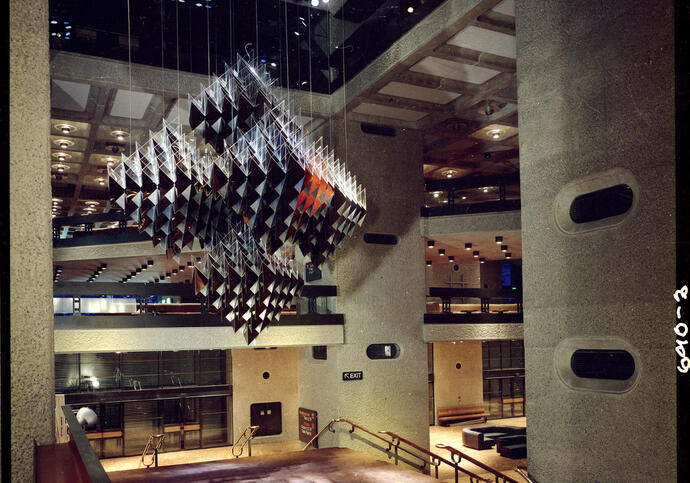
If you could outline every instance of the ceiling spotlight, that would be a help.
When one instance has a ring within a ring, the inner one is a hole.
[[[508,246],[506,245],[501,245],[501,251],[503,252],[507,252]]]
[[[102,186],[105,185],[105,179],[101,177],[97,178],[94,179],[98,182],[98,184]]]
[[[414,12],[414,8],[411,6],[410,5],[407,9],[407,12],[411,14]]]
[[[65,166],[62,165],[58,165],[57,167],[57,171],[61,173],[65,171]]]
[[[74,145],[74,142],[70,140],[64,139],[60,139],[55,141],[55,144],[59,146],[62,149],[66,149]]]
[[[503,241],[503,237],[501,236],[496,236],[495,239],[495,243],[501,245]]]
[[[450,255],[448,257],[448,261],[450,262],[454,262],[455,258],[454,256]]]
[[[196,262],[199,263],[201,262],[201,257],[196,257]]]
[[[141,266],[141,270],[143,271],[147,270],[148,266],[146,264],[142,264]]]
[[[472,243],[465,243],[465,250],[471,250],[472,248]]]
[[[426,264],[427,266],[431,266],[432,264],[432,260],[426,260]]]
[[[434,192],[433,195],[434,198],[439,198],[440,195],[439,192]]]
[[[172,272],[173,275],[177,275],[178,271],[177,269],[173,269]]]
[[[141,273],[142,269],[140,268],[136,268],[136,273]]]
[[[494,140],[498,140],[505,132],[504,130],[500,129],[492,129],[487,133],[490,138]]]
[[[462,196],[461,198],[462,200],[466,200],[467,198],[467,196]]]
[[[147,260],[147,264],[148,266],[152,266],[154,263],[154,261],[152,260]]]
[[[68,134],[76,129],[75,127],[69,124],[63,123],[55,125],[55,128],[59,130],[63,134]]]
[[[179,272],[181,272],[185,270],[185,266],[184,265],[180,265],[179,268]]]
[[[169,278],[171,277],[171,273],[170,272],[166,272],[165,276],[167,277],[165,278]]]
[[[193,265],[191,260],[187,262],[187,266],[189,267],[193,267],[191,266]]]
[[[110,158],[105,158],[106,164],[109,168],[110,167],[114,166],[115,162],[115,160],[114,159],[109,157]]]
[[[439,256],[445,256],[445,249],[441,249],[443,248],[439,249],[438,252]]]
[[[505,254],[505,258],[508,259],[510,259],[512,255],[511,252],[506,252]]]
[[[481,264],[485,263],[485,258],[483,257],[482,256],[479,260]]]
[[[435,245],[435,241],[433,240],[428,240],[427,243],[428,248],[433,248]]]
[[[58,155],[58,160],[63,161],[67,160],[66,159],[66,158],[63,154],[59,154],[61,155]]]
[[[52,198],[53,205],[54,204],[56,204],[63,201],[62,199],[58,198]]]
[[[154,281],[154,283],[159,283],[160,279],[159,278],[155,278]]]
[[[88,206],[96,206],[100,203],[99,202],[91,200],[87,201],[85,201],[85,204]]]
[[[474,258],[478,258],[479,256],[479,251],[473,251],[473,256]]]
[[[319,4],[320,3],[319,0],[311,0],[311,4],[313,7],[317,7]]]
[[[111,136],[115,137],[118,141],[123,141],[125,138],[129,136],[129,135],[130,134],[123,130],[115,130],[111,132]]]
[[[482,189],[484,193],[488,193],[489,189],[488,188],[484,188]]]

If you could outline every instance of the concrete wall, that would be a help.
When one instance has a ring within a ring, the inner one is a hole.
[[[11,469],[12,481],[33,481],[33,441],[42,445],[53,443],[54,389],[52,294],[52,248],[50,164],[50,101],[48,5],[46,0],[12,1],[9,5],[10,40],[9,45],[9,128],[9,187],[9,228],[10,256],[9,279],[10,330],[1,336],[10,338],[11,353],[2,355],[9,362],[10,380],[2,380],[3,385],[10,384],[11,427],[3,426],[3,431],[11,431]],[[10,463],[6,458],[10,448],[3,447],[3,464]]]
[[[423,446],[428,446],[428,422],[427,349],[423,341],[424,281],[424,245],[420,230],[419,215],[423,190],[421,139],[420,133],[399,129],[396,137],[363,134],[358,123],[349,123],[347,127],[347,161],[350,168],[367,190],[367,216],[362,227],[334,253],[335,281],[339,288],[338,309],[345,314],[345,344],[338,346],[328,347],[328,361],[313,361],[307,349],[302,351],[300,359],[300,405],[318,411],[320,426],[335,417],[348,418],[374,431],[391,430]],[[385,459],[385,455],[344,432],[335,437],[329,433],[321,438],[320,446],[346,446]],[[369,360],[365,350],[370,343],[396,342],[403,352],[396,360]],[[362,237],[367,232],[396,234],[398,238],[398,245],[390,246],[364,244]],[[344,124],[334,121],[332,130],[337,154],[342,161],[346,158]],[[342,371],[364,371],[362,381],[342,381]],[[305,367],[312,371],[307,375],[304,371]]]
[[[517,0],[516,11],[521,184],[528,459],[530,474],[538,481],[676,481],[676,412],[674,336],[671,331],[675,305],[671,295],[675,289],[674,27],[673,1],[605,2],[565,1],[537,2]],[[562,383],[554,369],[554,349],[566,337],[617,336],[631,344],[639,354],[637,384],[629,392],[618,394],[571,390]],[[614,168],[628,169],[639,186],[636,209],[617,226],[573,235],[560,231],[554,220],[555,197],[567,183]]]
[[[482,341],[455,341],[453,342],[437,342],[433,344],[434,390],[434,396],[436,408],[453,407],[458,405],[458,397],[461,396],[461,405],[483,405]],[[459,370],[455,365],[459,363],[461,366]],[[437,414],[435,416],[438,425]]]
[[[450,263],[434,264],[426,268],[426,287],[449,287],[480,288],[480,268],[478,262],[460,262],[458,263]],[[454,265],[458,265],[458,271],[453,270]],[[462,285],[458,282],[464,282]]]
[[[297,439],[298,420],[297,416],[298,410],[297,398],[298,392],[298,349],[293,347],[285,347],[269,350],[239,349],[232,349],[233,419],[233,442],[250,423],[250,406],[254,403],[274,402],[279,401],[282,406],[282,433],[278,435],[256,437],[252,444],[259,444],[267,442],[288,441]],[[268,372],[270,376],[267,380],[263,378],[263,372]]]

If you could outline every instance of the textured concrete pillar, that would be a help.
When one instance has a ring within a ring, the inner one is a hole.
[[[419,133],[399,129],[395,137],[364,134],[356,122],[347,125],[347,160],[350,170],[367,189],[367,215],[363,226],[335,252],[333,278],[339,289],[337,310],[345,314],[345,344],[328,347],[328,361],[312,360],[310,351],[302,351],[300,366],[300,406],[318,410],[321,427],[334,417],[347,418],[373,431],[386,430],[395,432],[422,446],[428,446],[427,348],[423,340],[423,315],[425,299],[424,244],[420,229],[419,216],[423,191],[421,137]],[[337,440],[327,433],[322,439],[321,446],[345,446],[385,459],[385,454],[342,432]],[[402,349],[399,358],[392,360],[370,360],[366,354],[367,345],[375,343],[396,343]],[[393,234],[398,237],[397,245],[374,245],[363,242],[363,235],[368,232]],[[341,160],[345,160],[345,133],[342,123],[333,121],[335,151]],[[342,381],[343,371],[363,371],[363,381]]]
[[[51,217],[50,138],[49,12],[47,0],[10,0],[10,282],[10,311],[11,431],[12,481],[33,481],[33,442],[40,444],[53,444],[54,387],[52,284],[52,240]]]
[[[620,1],[598,2],[562,0],[545,2],[517,0],[516,9],[521,181],[528,459],[529,471],[538,482],[601,481],[675,481],[676,456],[674,319],[675,250],[673,1]],[[639,375],[635,387],[622,394],[574,390],[564,385],[553,366],[557,345],[569,337],[619,337],[637,351]],[[555,222],[555,202],[564,185],[616,168],[629,171],[637,187],[635,206],[619,225],[576,234],[564,233]]]

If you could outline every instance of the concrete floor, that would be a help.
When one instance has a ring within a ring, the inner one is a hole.
[[[476,427],[488,425],[506,425],[522,427],[526,427],[526,417],[498,419],[491,420],[486,423],[470,423],[462,425],[448,426],[430,426],[430,450],[448,459],[450,454],[447,450],[436,448],[436,444],[441,443],[451,446],[497,470],[502,472],[518,481],[524,480],[515,470],[516,465],[527,466],[527,459],[512,459],[503,457],[496,452],[495,446],[490,449],[480,450],[464,447],[462,443],[462,429],[468,427]],[[439,479],[445,481],[454,481],[454,470],[445,464],[439,467]],[[473,464],[462,460],[461,466],[481,476],[489,478],[490,474]],[[468,482],[470,477],[460,478],[460,482]]]
[[[436,444],[441,443],[452,446],[472,457],[504,473],[518,481],[522,481],[522,477],[514,470],[517,465],[527,466],[527,459],[511,459],[500,456],[494,448],[483,450],[476,450],[462,446],[462,429],[466,427],[474,427],[486,425],[510,425],[522,427],[526,426],[526,417],[492,420],[486,423],[470,423],[462,425],[448,426],[430,426],[430,450],[450,460],[447,450],[436,448]],[[159,457],[159,466],[166,466],[224,460],[233,458],[230,446],[222,447],[161,453]],[[289,441],[285,442],[254,444],[252,448],[252,456],[262,456],[301,450],[304,444],[299,441]],[[100,460],[107,472],[135,469],[139,467],[139,456],[114,458]],[[445,464],[439,467],[439,480],[444,481],[454,481],[454,470]],[[488,473],[470,462],[462,461],[461,466],[481,476],[490,477]],[[469,477],[463,477],[461,472],[460,482],[469,482]],[[247,456],[246,448],[243,457]]]

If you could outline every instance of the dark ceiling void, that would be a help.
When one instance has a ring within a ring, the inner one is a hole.
[[[337,11],[330,13],[326,3],[314,8],[308,0],[115,0],[111,1],[53,0],[50,4],[50,48],[126,61],[142,64],[203,74],[218,74],[224,71],[226,63],[233,63],[237,54],[244,55],[251,50],[269,67],[281,86],[329,94],[354,76],[440,4],[442,0],[409,1],[399,0],[347,0],[343,2],[330,2]]]

